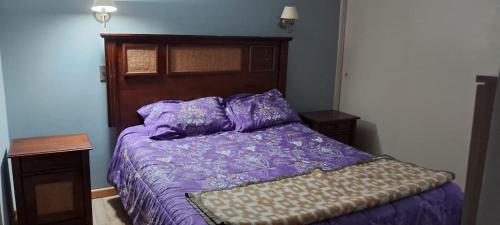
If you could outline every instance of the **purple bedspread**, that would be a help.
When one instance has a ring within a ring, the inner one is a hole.
[[[287,176],[307,172],[315,168],[332,169],[346,166],[372,156],[328,138],[299,123],[293,123],[248,133],[242,133],[231,131],[205,136],[190,137],[166,141],[154,141],[149,139],[143,126],[132,127],[123,131],[119,138],[112,161],[108,177],[118,190],[125,208],[135,225],[156,224],[207,224],[185,198],[185,192],[226,188],[251,181],[267,180],[280,176]],[[441,187],[424,193],[388,204],[324,221],[318,224],[347,225],[459,225],[463,198],[463,193],[455,183],[448,183]]]

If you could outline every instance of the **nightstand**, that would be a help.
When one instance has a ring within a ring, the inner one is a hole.
[[[13,140],[8,156],[12,161],[12,167],[17,214],[17,220],[19,225],[55,224],[60,225],[92,225],[89,162],[89,152],[92,148],[86,133],[73,135],[28,138]]]
[[[359,117],[345,113],[333,110],[326,111],[322,111],[310,112],[299,113],[304,122],[310,126],[313,129],[331,138],[348,145],[354,145],[355,141],[356,133],[356,124]]]

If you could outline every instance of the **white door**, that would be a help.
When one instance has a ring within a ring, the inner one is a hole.
[[[457,174],[457,182],[464,187],[467,157],[470,137],[475,89],[475,74],[497,74],[500,60],[500,1],[486,0],[349,0],[347,14],[347,22],[340,99],[340,110],[360,116],[362,120],[358,128],[358,147],[369,152],[390,154],[400,159],[417,163],[424,166],[450,170]]]

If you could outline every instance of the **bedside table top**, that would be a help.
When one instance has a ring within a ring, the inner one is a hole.
[[[360,117],[334,110],[325,110],[327,111],[322,111],[306,112],[300,113],[300,116],[305,120],[315,122],[320,122],[318,123],[325,122],[339,121],[348,120],[355,120],[360,119]]]
[[[13,140],[10,148],[8,156],[9,158],[25,156],[47,154],[66,152],[86,150],[91,150],[92,148],[87,134],[83,133],[81,134],[64,135],[56,136],[52,136],[38,137],[17,139]]]

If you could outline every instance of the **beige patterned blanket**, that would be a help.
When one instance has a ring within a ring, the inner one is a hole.
[[[307,174],[284,178],[266,182],[250,184],[243,186],[224,190],[190,193],[186,194],[189,201],[202,213],[209,224],[241,225],[277,225],[286,224],[291,225],[308,224],[386,203],[435,188],[454,179],[454,175],[449,172],[432,170],[396,160],[388,156],[382,156],[366,162],[332,171],[325,171],[317,169]]]

